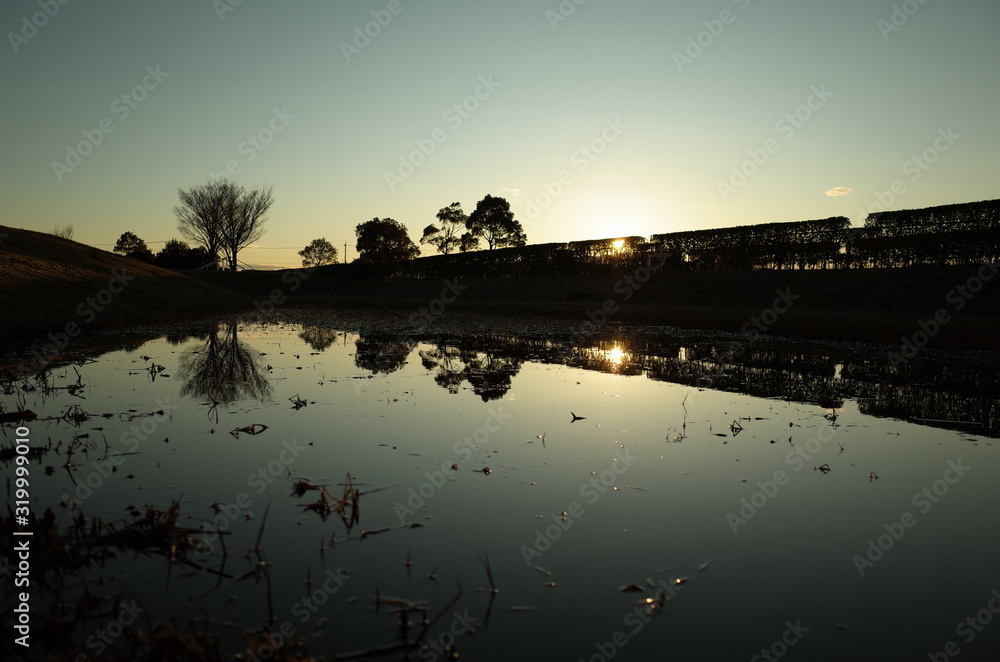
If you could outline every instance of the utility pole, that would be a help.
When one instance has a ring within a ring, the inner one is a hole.
[[[344,263],[345,265],[347,262],[347,242],[345,242],[344,245],[344,251],[343,255]]]

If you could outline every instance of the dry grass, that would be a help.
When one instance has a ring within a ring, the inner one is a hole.
[[[83,328],[113,327],[172,320],[246,308],[250,301],[184,275],[48,234],[0,226],[0,233],[7,235],[0,242],[0,303],[7,319],[0,329],[0,342],[43,340],[48,334],[63,331],[68,323],[75,322]],[[89,314],[80,315],[80,305],[89,308],[87,300],[107,288],[115,270],[134,276],[125,289],[105,308],[88,322]]]

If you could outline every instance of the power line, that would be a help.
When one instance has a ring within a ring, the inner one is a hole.
[[[94,243],[92,244],[86,244],[92,246],[114,246],[118,243]],[[165,244],[168,240],[162,241],[153,241],[145,242],[147,245],[152,244]]]
[[[252,246],[247,248],[257,250],[292,250],[301,249],[301,246],[287,247],[266,247]],[[114,246],[118,244],[114,243],[94,243],[87,245],[96,246]],[[160,241],[145,241],[146,245],[153,244],[166,244],[168,240],[164,240]]]
[[[246,249],[255,250],[298,250],[303,248],[299,246],[291,247],[262,247],[254,246],[252,247],[246,247]],[[117,246],[117,243],[94,243],[90,244],[86,244],[94,247],[109,246]],[[167,242],[173,240],[161,240],[157,241],[152,241],[144,242],[147,246],[154,244],[166,244]],[[347,254],[347,241],[344,244],[344,249],[343,258],[346,264]]]
[[[301,249],[301,246],[285,247],[271,247],[249,246],[248,248],[256,250],[292,250]],[[95,246],[111,246],[118,245],[115,243],[94,243],[88,245]],[[165,244],[168,240],[162,241],[146,241],[145,244]]]

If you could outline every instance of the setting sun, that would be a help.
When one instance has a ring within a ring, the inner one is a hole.
[[[577,230],[572,234],[596,239],[635,236],[643,236],[675,230],[676,223],[668,220],[683,216],[682,212],[675,208],[667,198],[656,199],[639,191],[610,188],[600,188],[592,191],[574,191],[561,200],[560,212],[567,218],[576,219]],[[614,245],[616,251],[624,246]]]

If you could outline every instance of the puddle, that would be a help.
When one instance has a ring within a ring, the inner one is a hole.
[[[363,334],[310,321],[305,324],[223,324],[215,331],[180,332],[4,382],[2,456],[13,503],[17,428],[28,427],[32,542],[31,597],[33,647],[98,659],[99,650],[149,653],[198,636],[217,637],[227,655],[341,654],[367,660],[383,648],[416,659],[555,659],[749,659],[796,627],[792,651],[804,659],[916,659],[945,647],[962,619],[985,608],[1000,580],[1000,493],[996,439],[1000,432],[996,364],[955,355],[929,355],[896,367],[870,348],[810,344],[742,346],[726,337],[693,338],[652,330],[574,348],[543,329],[525,339],[485,332],[414,338],[389,330]],[[1000,644],[1000,627],[992,625],[962,646],[964,659],[983,659]],[[141,642],[132,635],[175,614],[179,635],[160,627]],[[7,538],[4,570],[11,582],[15,542]],[[15,597],[5,591],[4,608],[13,614]]]

